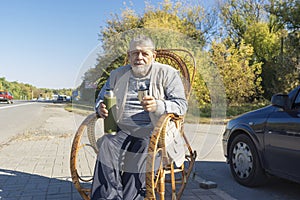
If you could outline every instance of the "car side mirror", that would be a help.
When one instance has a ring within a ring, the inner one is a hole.
[[[290,100],[288,95],[286,94],[276,94],[272,96],[271,102],[273,106],[275,106],[285,109],[283,110],[288,109],[290,108]]]

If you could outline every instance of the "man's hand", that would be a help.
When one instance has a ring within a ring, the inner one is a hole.
[[[155,98],[152,96],[144,96],[142,102],[141,100],[141,105],[142,105],[144,110],[150,112],[155,112],[157,108],[157,106]]]
[[[98,112],[101,118],[105,118],[108,117],[108,110],[106,109],[106,105],[104,103],[100,103],[100,104],[98,108]]]

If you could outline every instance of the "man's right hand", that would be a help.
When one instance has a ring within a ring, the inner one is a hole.
[[[104,103],[100,103],[99,107],[98,108],[98,114],[99,114],[101,118],[105,118],[108,117],[108,110],[106,109],[106,105]]]

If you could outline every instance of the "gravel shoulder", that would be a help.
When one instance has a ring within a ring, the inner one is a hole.
[[[43,111],[39,115],[37,119],[26,129],[22,132],[11,138],[8,143],[4,144],[7,145],[14,141],[38,140],[72,137],[75,133],[82,120],[86,117],[86,115],[82,115],[71,112],[64,109],[65,104],[48,104],[43,107]]]

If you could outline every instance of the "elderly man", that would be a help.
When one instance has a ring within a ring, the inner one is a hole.
[[[112,71],[108,80],[101,90],[97,99],[95,109],[100,117],[105,118],[109,115],[103,100],[106,89],[112,89],[116,96],[117,102],[115,120],[118,126],[118,130],[116,134],[106,134],[98,140],[99,152],[96,163],[92,188],[91,199],[106,199],[123,200],[145,199],[145,174],[147,150],[152,130],[161,115],[167,113],[174,113],[180,115],[184,115],[187,109],[187,102],[185,96],[184,88],[178,71],[170,66],[155,62],[156,53],[154,44],[149,37],[139,36],[131,40],[129,47],[128,56],[130,65],[120,67]],[[141,88],[149,93],[140,101],[138,98],[138,92]]]

